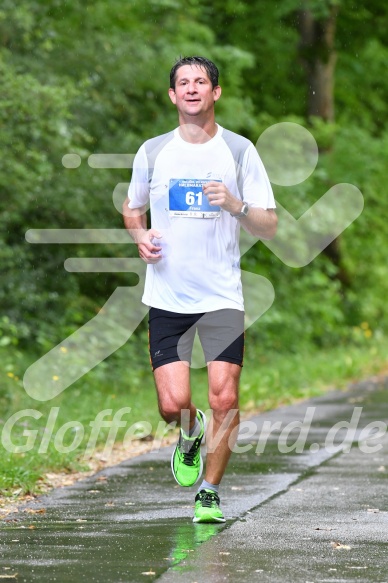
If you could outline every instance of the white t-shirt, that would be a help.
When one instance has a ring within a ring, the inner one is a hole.
[[[162,258],[158,263],[147,265],[146,283],[142,302],[149,306],[179,313],[199,313],[228,308],[244,310],[240,271],[239,233],[240,223],[226,211],[209,206],[200,185],[209,180],[221,180],[233,195],[252,206],[267,209],[276,207],[268,176],[252,142],[219,126],[217,133],[208,143],[192,144],[182,139],[178,128],[169,133],[150,140],[141,146],[134,160],[133,172],[128,194],[130,208],[138,208],[150,203],[151,226],[161,232],[163,237],[154,242],[162,247]]]

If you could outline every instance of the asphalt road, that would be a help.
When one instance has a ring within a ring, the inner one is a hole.
[[[238,444],[241,451],[233,455],[221,488],[222,507],[227,520],[225,525],[194,525],[191,520],[196,488],[181,489],[172,478],[169,462],[172,448],[166,448],[128,461],[68,487],[58,489],[29,505],[0,525],[0,579],[21,582],[76,582],[121,583],[158,581],[162,583],[276,582],[303,583],[388,583],[388,440],[386,426],[388,419],[387,391],[388,380],[372,380],[354,385],[346,392],[332,392],[322,397],[255,417],[242,427]]]

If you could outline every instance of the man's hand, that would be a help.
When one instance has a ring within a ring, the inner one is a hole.
[[[154,239],[160,239],[162,236],[160,232],[155,229],[147,230],[147,225],[146,206],[132,209],[128,205],[129,200],[125,199],[122,212],[124,220],[124,224],[129,234],[136,244],[137,244],[140,258],[148,264],[152,264],[156,263],[162,259],[161,247],[155,244]]]
[[[233,196],[224,183],[215,181],[210,181],[203,186],[203,192],[208,198],[209,204],[213,206],[220,206],[224,210],[232,214],[236,214],[240,213],[243,205],[242,201]]]
[[[138,246],[139,254],[140,258],[148,264],[154,264],[158,262],[162,259],[161,251],[162,247],[154,244],[152,240],[162,238],[160,232],[155,229],[151,229],[144,232],[136,238],[136,242]]]
[[[271,239],[276,235],[277,224],[278,220],[274,209],[266,209],[249,207],[249,211],[247,216],[240,219],[241,226],[249,233],[254,236],[263,239]],[[210,181],[203,186],[203,192],[208,198],[210,205],[217,205],[234,216],[238,214],[242,211],[243,202],[232,195],[226,186],[222,183],[214,181]]]

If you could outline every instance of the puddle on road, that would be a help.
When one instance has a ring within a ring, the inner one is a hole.
[[[17,582],[39,581],[43,583],[57,581],[61,583],[84,581],[113,583],[147,581],[153,581],[168,568],[174,568],[200,545],[222,530],[223,526],[210,524],[195,525],[184,519],[162,522],[154,521],[147,524],[123,523],[102,528],[98,525],[92,528],[81,525],[70,529],[64,525],[52,524],[48,527],[37,522],[34,530],[17,526],[9,526],[1,532],[0,554],[0,575],[18,573]]]

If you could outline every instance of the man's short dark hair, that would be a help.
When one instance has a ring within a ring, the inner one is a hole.
[[[181,67],[186,65],[202,67],[206,72],[212,84],[212,88],[216,87],[218,83],[219,72],[217,66],[213,62],[208,59],[204,57],[198,56],[194,56],[190,57],[182,57],[175,63],[170,72],[170,88],[175,90],[176,76],[177,70]]]

